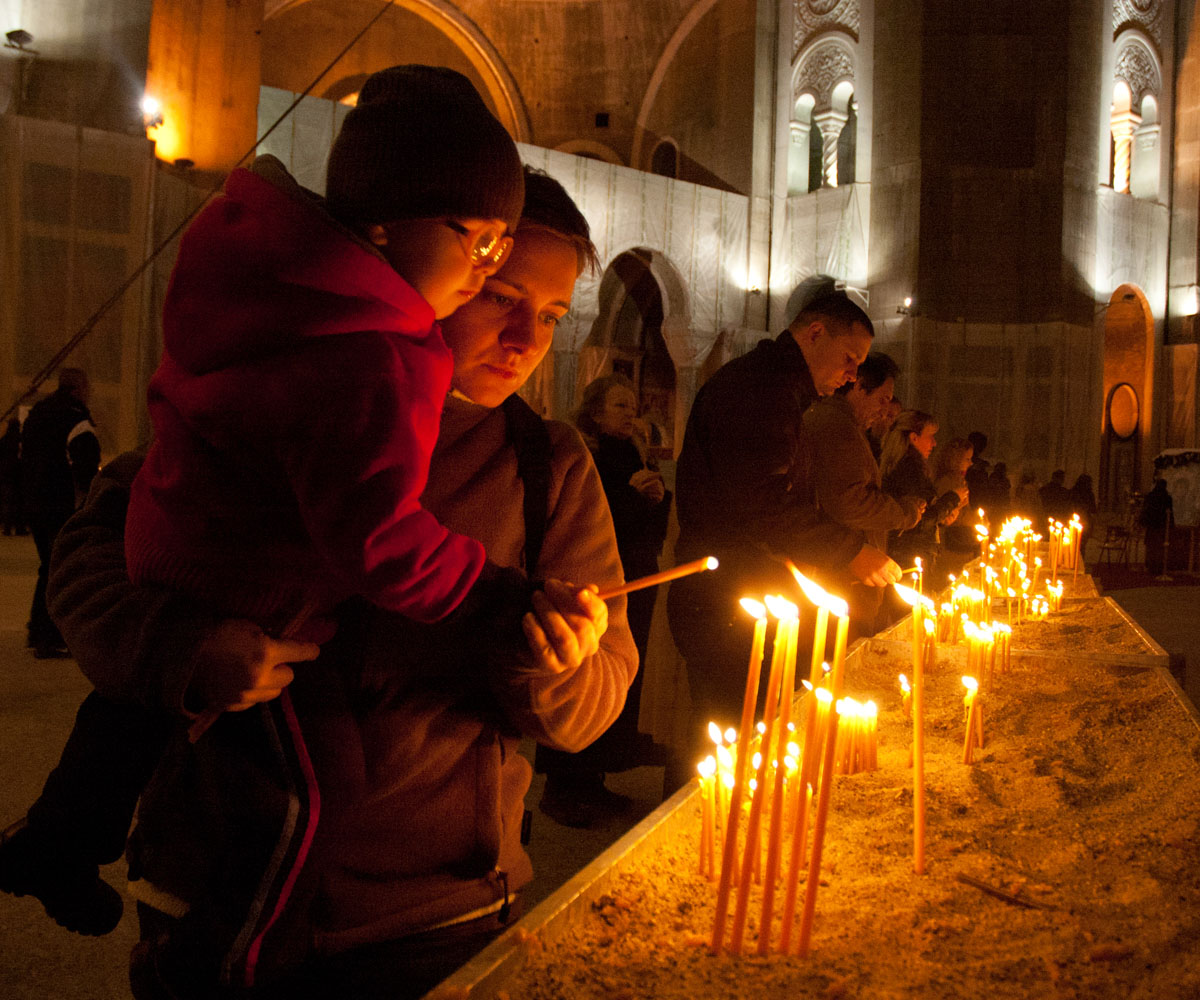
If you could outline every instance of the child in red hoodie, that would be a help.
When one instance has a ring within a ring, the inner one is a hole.
[[[330,151],[325,211],[272,162],[232,173],[223,196],[205,209],[184,235],[164,306],[164,355],[148,391],[155,439],[133,487],[126,530],[126,551],[132,582],[165,586],[197,598],[224,615],[253,619],[275,633],[354,594],[420,621],[439,620],[460,605],[484,569],[485,553],[478,541],[445,530],[419,503],[454,362],[436,323],[478,292],[506,254],[523,202],[523,171],[514,143],[464,78],[450,71],[413,65],[376,73],[365,85]]]

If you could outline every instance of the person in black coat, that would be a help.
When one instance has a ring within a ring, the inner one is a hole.
[[[20,456],[21,433],[19,420],[15,417],[9,420],[5,433],[0,438],[0,526],[6,536],[27,534],[21,491]]]
[[[1165,551],[1169,521],[1173,512],[1173,499],[1167,488],[1166,480],[1160,478],[1156,480],[1153,488],[1145,497],[1139,519],[1145,531],[1145,562],[1147,571],[1154,576],[1161,575],[1165,569]]]
[[[688,737],[691,765],[708,751],[707,721],[726,727],[739,722],[754,624],[738,604],[740,597],[795,592],[795,584],[784,563],[785,557],[821,578],[840,571],[869,586],[885,586],[899,578],[899,567],[880,550],[863,542],[860,534],[833,521],[817,503],[811,450],[802,439],[802,417],[810,405],[856,377],[858,367],[870,351],[874,330],[868,315],[843,292],[828,291],[803,306],[778,338],[763,340],[748,353],[726,363],[701,387],[690,411],[677,466],[675,499],[680,531],[674,554],[680,563],[711,555],[721,562],[717,572],[694,574],[671,583],[666,604],[672,637],[686,663],[691,705]]]
[[[612,516],[620,556],[626,581],[658,572],[658,556],[666,535],[671,496],[657,467],[648,462],[636,434],[637,400],[632,382],[626,376],[616,373],[597,378],[586,386],[581,403],[574,422],[591,450]],[[640,668],[626,697],[624,710],[611,727],[588,748],[575,754],[538,746],[534,765],[548,777],[539,809],[565,825],[580,828],[594,827],[608,816],[628,808],[631,801],[604,786],[605,774],[660,761],[662,753],[655,748],[649,735],[640,733],[637,728],[643,672]],[[640,662],[643,666],[657,590],[649,588],[628,594],[627,614]]]
[[[917,557],[922,558],[926,591],[941,584],[935,565],[940,549],[940,525],[947,522],[961,507],[966,498],[966,485],[939,493],[933,482],[928,460],[936,444],[937,422],[930,414],[917,410],[907,410],[900,415],[884,441],[880,464],[883,489],[894,497],[916,497],[926,502],[925,511],[919,523],[910,530],[893,533],[889,540],[889,555],[905,568],[914,565]]]
[[[39,570],[31,607],[27,641],[39,659],[68,655],[61,634],[48,613],[45,596],[52,546],[60,530],[81,503],[100,465],[100,444],[88,409],[89,383],[85,372],[77,368],[64,368],[59,371],[57,390],[33,406],[22,428],[21,474],[28,519],[39,558]]]

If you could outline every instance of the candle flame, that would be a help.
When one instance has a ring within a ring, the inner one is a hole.
[[[734,774],[730,771],[725,771],[722,776],[721,780],[724,787],[731,790],[735,784]]]
[[[732,754],[726,746],[719,746],[717,749],[717,759],[721,768],[728,770],[734,766],[734,759]]]
[[[705,569],[709,571],[716,570],[719,566],[719,562],[717,558],[709,555],[705,560]]]
[[[893,587],[902,600],[911,606],[915,606],[919,603],[925,607],[932,610],[935,606],[931,599],[920,594],[915,590],[899,583],[892,583]]]
[[[716,773],[716,763],[713,757],[709,756],[697,764],[697,769],[702,779],[707,779]]]
[[[762,760],[762,756],[761,752],[755,752],[751,761],[753,769],[756,771],[760,768]]]
[[[781,620],[792,620],[798,617],[799,610],[797,606],[780,595],[766,595],[765,600],[768,609],[772,615]]]
[[[976,678],[969,676],[963,675],[961,679],[964,686],[972,693],[976,692],[978,689],[978,682]]]
[[[828,703],[833,701],[832,694],[825,688],[818,688],[816,691],[816,695],[819,700]]]
[[[829,593],[813,581],[802,574],[789,559],[788,567],[796,581],[810,603],[838,617],[848,617],[848,606],[845,600]]]
[[[802,679],[802,683],[805,688],[810,692],[813,690],[813,686],[810,681],[806,679]]]
[[[764,619],[767,615],[767,611],[764,605],[760,602],[752,598],[746,597],[740,599],[740,606],[755,619]]]
[[[924,618],[924,629],[927,635],[933,636],[935,628],[932,618]]]
[[[910,684],[905,674],[899,674],[899,681],[901,688],[904,693],[910,693],[911,689]]]
[[[708,734],[710,739],[719,746],[723,740],[722,732],[716,723],[710,721],[708,724]]]
[[[791,756],[799,757],[801,749],[797,743],[789,741],[786,746],[787,754]]]
[[[923,573],[923,562],[920,556],[916,556],[914,559],[914,563],[916,567],[918,573]]]
[[[732,727],[726,729],[724,736],[725,742],[729,745],[734,745],[737,741],[737,731]]]

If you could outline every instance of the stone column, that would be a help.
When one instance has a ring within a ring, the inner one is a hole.
[[[188,3],[153,3],[145,91],[160,100],[164,122],[148,134],[156,143],[159,158],[171,162],[183,158],[191,161],[201,182],[229,171],[257,139],[257,111],[261,74],[261,35],[265,0],[194,0]]]
[[[791,121],[789,126],[790,136],[788,163],[788,196],[807,194],[809,179],[809,142],[812,123],[806,122]]]
[[[822,136],[823,168],[823,182],[825,186],[838,187],[837,164],[838,138],[848,119],[847,112],[830,109],[813,115],[813,119],[819,128]]]
[[[1140,115],[1128,110],[1112,115],[1111,128],[1114,141],[1113,185],[1115,192],[1128,193],[1130,189],[1130,170],[1132,139],[1135,129],[1140,123]]]

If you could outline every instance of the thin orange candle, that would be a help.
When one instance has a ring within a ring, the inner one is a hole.
[[[816,606],[818,610],[815,622],[809,682],[814,689],[821,683],[822,677],[821,666],[823,662],[827,638],[827,632],[830,609],[830,596],[821,587],[801,573],[789,559],[787,566],[808,600]]]
[[[722,948],[732,875],[737,863],[737,838],[742,799],[746,784],[746,773],[751,754],[750,747],[754,731],[753,719],[756,706],[767,625],[766,608],[762,603],[745,597],[741,602],[742,607],[755,618],[755,628],[749,662],[738,740],[734,777],[722,854],[722,864],[713,932],[709,947],[713,954],[718,954]]]
[[[976,744],[981,750],[983,746],[979,699],[979,688],[976,678],[964,675],[961,680],[967,691],[964,701],[966,721],[963,754],[963,763],[969,765],[973,763]]]
[[[925,872],[925,798],[924,775],[924,736],[923,732],[924,710],[924,659],[921,653],[921,645],[924,638],[922,625],[923,607],[927,599],[906,587],[893,583],[898,595],[913,607],[913,741],[914,821],[914,871],[919,875]]]
[[[715,784],[713,780],[716,769],[715,759],[711,756],[706,758],[697,765],[700,785],[702,813],[701,842],[699,871],[702,876],[710,880],[714,878],[714,843],[715,827],[714,816],[716,805],[714,792]]]
[[[598,597],[603,601],[614,597],[675,580],[698,572],[715,570],[720,565],[715,557],[708,556],[672,568],[631,581],[616,587],[599,592]]]
[[[764,800],[768,792],[766,777],[771,762],[769,751],[771,745],[787,643],[786,638],[789,628],[783,616],[777,622],[763,718],[763,732],[756,784],[757,792],[752,798],[747,826],[747,833],[730,942],[730,951],[740,955],[745,927],[750,890],[754,875],[756,859],[760,856],[760,827]],[[767,597],[768,606],[775,604],[775,599]]]
[[[824,777],[820,786],[816,816],[814,821],[813,846],[805,892],[804,904],[798,940],[798,952],[801,957],[808,957],[812,926],[820,877],[820,867],[832,788],[833,756],[835,752],[839,719],[836,708],[830,715],[828,731],[826,736],[822,770]]]
[[[773,913],[775,887],[779,869],[783,830],[785,765],[784,760],[794,694],[794,682],[799,623],[798,610],[793,603],[778,610],[788,616],[784,620],[787,625],[787,646],[781,683],[780,708],[774,759],[776,763],[774,789],[771,804],[771,815],[759,928],[758,953],[765,956],[769,951]]]
[[[831,692],[836,700],[841,695],[843,687],[846,652],[848,641],[848,631],[849,625],[848,606],[844,600],[831,596],[830,603],[830,610],[837,618],[837,628],[835,642],[833,669],[831,679]]]

